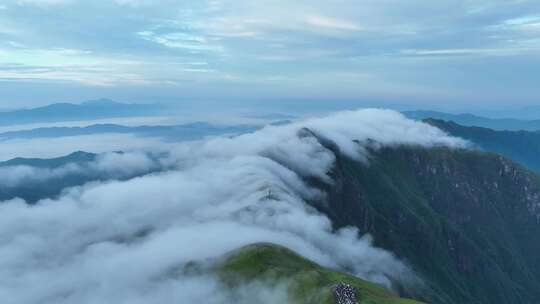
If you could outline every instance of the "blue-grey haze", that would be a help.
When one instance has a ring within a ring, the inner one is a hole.
[[[312,108],[333,109],[372,106],[403,108],[426,108],[451,111],[501,109],[538,104],[540,93],[538,72],[540,68],[540,2],[533,0],[478,0],[404,1],[390,0],[282,1],[207,0],[195,1],[167,0],[161,1],[139,0],[1,0],[0,5],[0,108],[18,108],[107,97],[126,102],[158,102],[174,104],[182,107],[211,105],[216,110],[232,107],[267,107],[271,105],[295,109]]]

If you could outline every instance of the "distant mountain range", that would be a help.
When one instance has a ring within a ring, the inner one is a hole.
[[[292,115],[285,114],[279,113],[266,113],[268,114],[250,115],[246,116],[248,117],[260,119],[284,121],[292,120],[300,118],[299,117]]]
[[[515,161],[537,172],[540,172],[540,131],[497,131],[492,129],[480,127],[469,127],[463,126],[451,121],[447,121],[436,119],[426,119],[424,121],[454,136],[463,138],[470,141],[483,150],[500,154],[510,158]]]
[[[213,136],[230,134],[233,135],[255,131],[259,128],[258,126],[246,125],[220,126],[202,122],[197,122],[188,124],[165,126],[136,126],[132,127],[113,124],[97,124],[84,127],[58,127],[38,128],[30,130],[12,131],[0,133],[0,139],[7,139],[22,138],[26,139],[39,138],[48,138],[111,133],[132,134],[144,136],[162,137],[169,140],[180,141],[201,139],[208,136]]]
[[[516,131],[520,130],[535,131],[540,130],[540,119],[534,120],[524,120],[509,118],[490,118],[468,114],[452,114],[434,111],[407,111],[402,113],[411,119],[422,120],[430,118],[448,121],[453,121],[464,126],[474,126],[488,128],[496,130],[509,130]]]
[[[9,183],[4,180],[0,185],[0,202],[16,198],[23,198],[28,204],[33,204],[42,199],[47,198],[53,198],[59,195],[63,189],[83,185],[86,183],[96,181],[105,181],[114,179],[123,180],[150,173],[161,171],[167,167],[159,165],[158,159],[159,155],[145,154],[149,160],[154,160],[156,165],[136,171],[120,171],[116,173],[110,170],[99,168],[99,159],[106,154],[97,154],[78,151],[65,156],[47,159],[37,158],[16,158],[6,161],[0,163],[0,178],[15,178],[17,174],[26,173],[19,183]],[[113,152],[117,155],[124,155],[124,152]]]
[[[84,152],[82,151],[78,151],[72,153],[68,155],[55,158],[46,159],[38,158],[24,158],[20,157],[5,161],[0,162],[0,168],[4,167],[21,166],[26,166],[45,169],[53,169],[61,167],[71,163],[77,163],[90,162],[95,160],[98,154]]]
[[[28,203],[32,204],[43,198],[52,198],[60,194],[62,190],[68,187],[79,186],[87,182],[95,180],[106,180],[110,178],[105,175],[100,175],[91,173],[85,174],[78,172],[63,174],[58,174],[58,176],[49,179],[44,184],[40,179],[34,180],[27,180],[26,182],[15,185],[11,185],[4,183],[0,183],[0,201],[9,200],[15,198],[22,198]],[[95,161],[98,156],[97,154],[82,152],[75,152],[69,155],[56,158],[47,159],[33,158],[17,158],[0,163],[0,174],[6,174],[1,171],[17,167],[35,168],[42,170],[52,170],[59,169],[68,165],[86,166]]]
[[[150,116],[162,114],[160,106],[152,104],[128,104],[116,102],[108,99],[100,99],[98,100],[87,101],[80,104],[64,103],[58,103],[36,108],[0,112],[0,125],[6,125],[68,121],[90,120],[97,119],[123,117]]]
[[[529,105],[529,106],[509,108],[502,110],[488,110],[482,112],[481,116],[486,116],[500,118],[506,118],[510,117],[515,118],[527,120],[534,120],[540,118],[540,106]]]

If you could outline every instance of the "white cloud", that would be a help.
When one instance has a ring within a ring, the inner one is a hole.
[[[220,138],[174,146],[171,158],[178,167],[173,171],[136,178],[128,181],[94,184],[72,189],[58,199],[40,201],[37,206],[30,207],[17,200],[0,204],[0,297],[5,304],[120,303],[160,303],[213,301],[231,303],[214,277],[185,275],[180,270],[190,262],[210,263],[214,258],[242,246],[258,242],[270,242],[286,246],[323,265],[348,270],[368,279],[388,285],[388,276],[407,282],[411,274],[407,267],[390,253],[372,246],[370,237],[359,237],[356,229],[348,228],[334,231],[328,218],[316,212],[306,204],[306,200],[320,198],[322,194],[304,182],[303,177],[312,176],[329,181],[327,173],[334,160],[333,154],[307,133],[301,134],[304,127],[334,141],[346,155],[361,160],[366,156],[365,143],[370,138],[382,145],[412,144],[429,147],[435,145],[464,146],[464,142],[426,124],[408,120],[394,111],[364,110],[356,112],[347,112],[279,127],[268,127],[255,133],[232,138]],[[126,166],[138,166],[139,160],[133,158]],[[40,147],[52,147],[50,142]]]
[[[93,86],[113,86],[121,83],[128,84],[147,84],[148,82],[145,78],[136,72],[131,71],[132,67],[141,66],[141,62],[119,58],[114,59],[96,55],[92,51],[81,49],[53,48],[47,49],[33,49],[25,47],[19,43],[15,46],[11,44],[11,49],[0,50],[7,54],[0,59],[0,64],[3,68],[0,71],[0,79],[15,81],[39,80],[73,82],[77,82]]]
[[[314,16],[309,16],[305,19],[308,24],[311,25],[323,28],[335,30],[356,31],[361,31],[364,29],[355,23],[343,20],[316,15],[312,15]]]
[[[491,49],[481,48],[452,49],[412,49],[402,50],[401,54],[405,55],[414,56],[514,56],[519,54],[528,53],[534,52],[540,50],[540,47],[525,47],[522,45],[516,45],[511,47],[505,48],[495,48]]]
[[[540,21],[540,16],[525,16],[523,17],[515,18],[506,20],[504,23],[504,24],[511,25],[526,25],[531,23],[535,23]]]
[[[8,0],[9,14],[0,18],[0,30],[3,41],[14,41],[25,46],[29,52],[9,47],[0,50],[1,59],[25,65],[28,71],[2,71],[0,79],[30,86],[36,82],[51,81],[54,87],[66,83],[110,91],[118,87],[128,94],[133,85],[144,85],[155,91],[148,96],[161,96],[167,92],[167,98],[176,98],[180,87],[200,98],[213,98],[231,92],[230,79],[234,78],[254,90],[246,100],[265,95],[267,90],[279,97],[293,98],[297,91],[319,97],[319,93],[285,81],[277,83],[261,81],[279,73],[301,84],[313,85],[332,96],[335,85],[327,82],[328,77],[342,84],[347,94],[343,98],[371,98],[374,94],[388,100],[421,88],[427,88],[413,97],[424,98],[436,90],[447,96],[470,94],[469,81],[456,88],[452,65],[446,62],[400,60],[404,55],[401,50],[431,51],[426,56],[453,56],[452,62],[469,60],[464,55],[512,56],[527,69],[523,57],[538,51],[538,43],[533,47],[526,45],[538,31],[537,9],[533,0],[515,1],[453,1],[355,1],[349,0],[327,1],[252,1],[110,0],[88,1],[50,0],[22,0],[33,7],[20,7],[15,0]],[[505,75],[514,70],[515,64],[484,62],[481,65],[467,65],[475,73],[466,73],[468,77],[477,79],[476,91],[483,90],[484,95],[495,95],[491,89],[498,81],[497,77],[479,75]],[[343,84],[337,74],[359,72],[379,75],[376,85],[364,80],[359,87],[353,83]],[[194,59],[208,61],[208,68],[194,71],[169,64],[176,60],[188,61]],[[62,54],[42,51],[46,47],[88,50],[91,54]],[[23,11],[34,9],[35,18],[27,21]],[[43,10],[34,6],[40,3],[44,6],[53,5],[55,9]],[[430,72],[437,68],[446,69],[434,77]],[[535,92],[536,87],[527,84],[528,89],[519,92]],[[74,30],[70,32],[63,31],[58,22]],[[313,75],[325,75],[324,79],[315,81]],[[404,89],[393,94],[398,83]],[[126,57],[135,64],[120,62]],[[367,85],[375,92],[365,93]],[[487,69],[499,72],[482,74]],[[295,65],[286,65],[287,61],[296,61]],[[479,88],[487,82],[490,88]],[[260,81],[252,86],[252,80]]]
[[[526,16],[522,17],[505,20],[503,24],[498,27],[514,29],[525,31],[536,31],[540,30],[540,16]]]
[[[490,54],[495,53],[499,51],[498,49],[445,49],[423,50],[412,49],[408,50],[402,50],[402,54],[409,55],[462,55],[483,54]]]
[[[148,117],[137,117],[115,118],[111,118],[91,120],[45,123],[34,123],[4,126],[0,126],[0,133],[15,131],[19,131],[30,130],[40,128],[63,127],[85,127],[97,124],[114,124],[128,126],[139,126],[144,125],[148,126],[165,125],[172,125],[182,123],[191,122],[195,121],[193,119],[189,120],[185,118],[174,116],[175,117],[163,116],[152,116]]]
[[[73,3],[73,0],[14,0],[17,4],[22,5],[33,5],[41,7],[64,5],[68,4]]]
[[[154,2],[150,0],[115,0],[113,1],[119,5],[122,5],[134,7],[138,7],[143,6],[150,5]]]
[[[181,32],[175,32],[164,34],[156,34],[150,31],[144,31],[136,33],[141,37],[146,40],[162,45],[169,48],[175,48],[188,50],[194,52],[207,51],[222,52],[222,47],[218,45],[211,43],[207,37],[198,35],[193,35]]]
[[[16,157],[39,158],[49,158],[62,156],[80,150],[88,152],[97,153],[116,151],[129,151],[138,150],[149,151],[154,150],[156,146],[161,149],[169,149],[173,144],[164,143],[160,138],[148,137],[139,137],[129,134],[103,134],[101,135],[95,135],[75,136],[55,138],[23,139],[13,139],[0,141],[2,148],[0,151],[0,160],[8,160]],[[42,148],[47,146],[47,149]]]
[[[329,37],[341,37],[345,34],[364,31],[364,28],[357,24],[346,19],[337,17],[333,17],[317,14],[311,14],[304,16],[298,16],[294,13],[296,9],[286,9],[283,7],[280,9],[272,8],[269,12],[253,11],[253,15],[243,16],[231,16],[211,18],[205,22],[191,24],[193,27],[201,29],[206,34],[211,37],[214,36],[222,38],[245,38],[247,39],[255,37],[265,40],[271,41],[282,40],[274,36],[275,32],[288,31],[292,35],[301,35],[308,34],[316,36]],[[298,8],[299,12],[304,9]]]
[[[86,177],[96,179],[104,178],[111,179],[116,179],[127,178],[152,172],[167,169],[170,162],[164,159],[162,164],[159,159],[150,158],[146,153],[136,152],[120,153],[112,152],[98,155],[95,161],[88,161],[72,162],[57,168],[50,169],[23,165],[0,167],[0,178],[1,182],[0,187],[11,188],[32,183],[46,183],[53,179],[61,179],[71,175],[71,178]]]

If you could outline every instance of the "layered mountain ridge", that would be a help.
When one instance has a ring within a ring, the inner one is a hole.
[[[411,121],[392,111],[366,110],[281,126],[270,127],[236,137],[222,137],[180,146],[166,155],[148,155],[140,152],[95,154],[78,153],[54,160],[17,159],[0,166],[0,172],[15,185],[30,185],[30,181],[45,188],[60,177],[75,175],[89,178],[80,183],[60,186],[53,197],[39,197],[32,201],[12,200],[1,204],[0,236],[8,242],[2,247],[12,252],[8,271],[18,274],[0,291],[10,295],[8,303],[35,303],[44,298],[52,299],[46,303],[85,301],[96,302],[137,297],[145,304],[158,297],[165,299],[206,299],[211,293],[224,298],[216,303],[228,303],[229,291],[245,300],[264,299],[261,303],[322,304],[337,303],[384,304],[425,302],[437,304],[538,303],[540,299],[540,264],[536,256],[540,249],[540,177],[501,155],[466,149],[465,141],[455,138],[428,124]],[[54,286],[28,289],[27,281],[35,277],[58,278]],[[259,288],[261,279],[273,281],[279,289]],[[213,268],[213,274],[197,273],[197,265]],[[65,280],[78,273],[80,280]],[[21,270],[17,265],[33,265]],[[26,242],[28,234],[36,241]]]
[[[512,118],[491,118],[469,114],[455,114],[433,111],[405,111],[403,114],[412,119],[418,120],[433,119],[451,121],[458,123],[464,126],[489,128],[500,131],[508,130],[513,131],[519,131],[523,130],[530,131],[536,131],[540,130],[540,119],[533,119],[529,120]]]
[[[159,106],[150,104],[126,104],[117,102],[107,99],[98,99],[84,102],[80,104],[66,103],[57,103],[30,109],[24,109],[0,112],[0,126],[18,124],[42,123],[66,121],[92,120],[93,119],[112,118],[142,116],[153,116],[158,115],[164,111]]]
[[[478,148],[483,150],[500,154],[512,159],[526,167],[540,173],[540,131],[510,131],[506,130],[502,131],[495,130],[488,128],[472,126],[474,127],[463,126],[452,121],[448,121],[430,118],[423,121],[444,131],[453,136],[459,137],[470,141]]]
[[[315,179],[311,183],[328,194],[325,200],[310,202],[320,211],[331,219],[335,228],[353,226],[374,237],[376,245],[392,252],[409,263],[425,282],[424,290],[403,290],[404,294],[433,303],[538,303],[540,299],[540,262],[534,252],[540,252],[540,177],[503,157],[483,152],[442,147],[428,148],[409,146],[399,146],[370,149],[369,165],[343,155],[337,146],[327,139],[319,138],[320,142],[335,155],[336,161],[331,173],[334,182],[330,185]]]

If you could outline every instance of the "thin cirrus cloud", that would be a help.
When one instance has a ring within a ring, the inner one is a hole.
[[[14,87],[37,88],[36,82],[47,83],[49,89],[41,102],[54,98],[53,92],[63,89],[66,95],[77,96],[75,89],[65,87],[66,82],[77,88],[95,88],[94,94],[101,96],[109,93],[127,99],[134,97],[133,87],[144,88],[148,95],[166,99],[185,98],[265,98],[270,99],[299,97],[325,99],[386,99],[395,97],[467,102],[471,95],[478,101],[505,102],[498,96],[513,95],[512,102],[528,103],[539,94],[532,77],[539,65],[540,42],[537,37],[539,28],[540,4],[535,0],[513,1],[407,1],[304,1],[201,1],[189,3],[185,1],[103,0],[88,2],[69,0],[7,0],[0,11],[0,80],[11,96],[3,96],[0,103],[16,99],[23,101],[30,99],[29,93]],[[371,76],[351,84],[343,80],[342,76],[359,73]],[[498,91],[502,76],[505,83],[515,85],[516,91]],[[187,62],[206,62],[206,67],[193,67],[180,64]],[[15,65],[24,66],[26,70],[9,68]]]
[[[540,30],[540,15],[530,16],[532,15],[528,16],[524,16],[522,17],[505,20],[502,25],[511,28],[515,28],[523,30]]]

